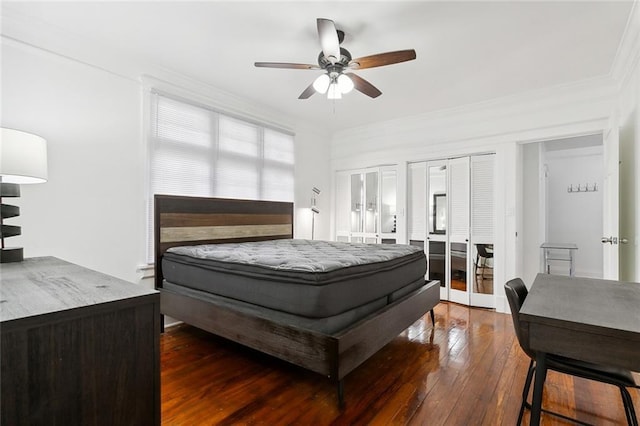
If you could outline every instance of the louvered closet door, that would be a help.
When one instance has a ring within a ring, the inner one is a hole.
[[[419,163],[409,163],[407,169],[407,237],[409,244],[415,246],[422,248],[428,256],[425,244],[426,238],[427,206],[426,173],[427,167],[425,162]],[[428,270],[425,277],[428,278]]]
[[[471,156],[471,256],[472,272],[471,305],[495,308],[494,291],[494,260],[493,256],[494,230],[494,173],[495,155]]]
[[[424,243],[426,235],[427,206],[426,201],[426,163],[412,163],[408,165],[408,174],[407,178],[408,192],[407,202],[408,206],[407,228],[408,234],[408,239],[411,245],[415,245],[424,248]]]
[[[469,157],[456,158],[449,161],[449,269],[450,284],[449,300],[464,304],[469,304],[469,240],[470,218],[470,182]]]

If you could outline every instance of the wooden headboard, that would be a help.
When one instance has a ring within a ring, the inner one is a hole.
[[[171,247],[189,245],[256,241],[293,238],[293,203],[281,202],[181,196],[155,195],[154,206],[155,287],[161,289],[163,277],[161,267],[162,254]]]

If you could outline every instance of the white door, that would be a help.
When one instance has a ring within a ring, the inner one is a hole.
[[[426,224],[427,220],[427,191],[426,187],[427,179],[426,174],[427,166],[425,162],[411,163],[407,165],[407,234],[408,240],[411,245],[420,246],[424,248],[424,241],[426,240],[427,228]]]
[[[603,134],[604,168],[603,201],[603,234],[602,238],[603,250],[603,279],[618,280],[618,267],[619,257],[618,248],[619,226],[619,131],[617,123],[617,118],[614,114],[610,120],[608,128]]]
[[[426,174],[427,184],[426,201],[427,211],[426,225],[427,223],[425,251],[428,259],[428,279],[440,281],[440,299],[445,300],[450,300],[449,288],[450,280],[449,281],[448,240],[447,234],[449,229],[448,222],[448,195],[447,160],[427,163]]]
[[[636,206],[638,202],[635,179],[638,172],[635,162],[637,157],[637,152],[640,148],[636,142],[636,135],[638,131],[636,121],[636,112],[629,116],[620,128],[619,143],[619,217],[619,280],[631,282],[636,281],[636,268],[637,250],[635,239],[637,234],[636,213]]]
[[[470,168],[469,157],[456,158],[449,161],[449,189],[448,193],[449,209],[449,275],[450,279],[449,300],[459,303],[469,305],[470,301],[469,293],[470,271],[469,246],[470,220]]]
[[[495,187],[494,182],[495,154],[471,156],[471,225],[470,263],[472,266],[470,276],[470,305],[491,308],[495,308],[494,286],[494,260],[493,256],[495,215],[494,214],[494,195]]]
[[[422,248],[428,259],[428,253],[426,244],[427,238],[427,175],[426,177],[427,165],[424,161],[419,163],[411,163],[407,165],[407,239],[409,244],[415,246]],[[428,269],[425,275],[425,279],[429,279]],[[429,266],[427,261],[427,267]]]
[[[378,226],[381,244],[388,243],[393,244],[397,243],[397,166],[380,167],[379,201],[380,199],[378,212],[379,222]]]

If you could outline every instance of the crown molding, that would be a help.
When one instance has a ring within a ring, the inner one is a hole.
[[[610,76],[622,86],[624,86],[634,74],[634,70],[637,70],[640,59],[640,5],[638,0],[634,0],[627,24],[613,62],[610,73]]]
[[[459,149],[468,151],[469,146],[531,140],[539,138],[574,135],[602,127],[614,106],[618,91],[615,83],[609,76],[585,81],[567,84],[447,110],[433,112],[346,130],[336,133],[332,140],[332,156],[333,160],[360,155],[365,145],[367,153],[384,152],[389,150],[419,153],[427,150],[447,152]]]
[[[612,78],[617,82],[619,94],[618,109],[618,115],[620,119],[620,124],[626,122],[636,109],[640,103],[640,3],[636,0],[633,4],[633,8],[630,14],[625,31],[614,61],[611,72]]]

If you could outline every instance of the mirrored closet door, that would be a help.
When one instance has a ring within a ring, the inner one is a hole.
[[[447,162],[429,162],[426,167],[427,187],[427,231],[425,251],[428,259],[428,278],[432,280],[439,280],[441,287],[441,298],[448,298],[449,280],[447,253],[448,253],[448,187],[448,171]]]
[[[450,275],[450,285],[449,300],[464,304],[469,304],[469,255],[469,226],[470,206],[469,157],[449,160],[449,215],[450,227],[449,238],[450,250],[448,254]]]
[[[407,235],[410,244],[422,247],[427,255],[428,263],[427,278],[441,281],[441,299],[474,306],[494,307],[493,265],[494,188],[493,179],[494,155],[475,156],[407,164]]]
[[[473,276],[471,277],[470,300],[471,305],[477,306],[494,307],[494,197],[494,155],[471,156],[471,180],[471,204],[470,251]]]
[[[342,241],[364,243],[396,243],[397,221],[396,213],[397,199],[397,171],[395,166],[380,167],[340,172],[336,173],[336,241]]]

